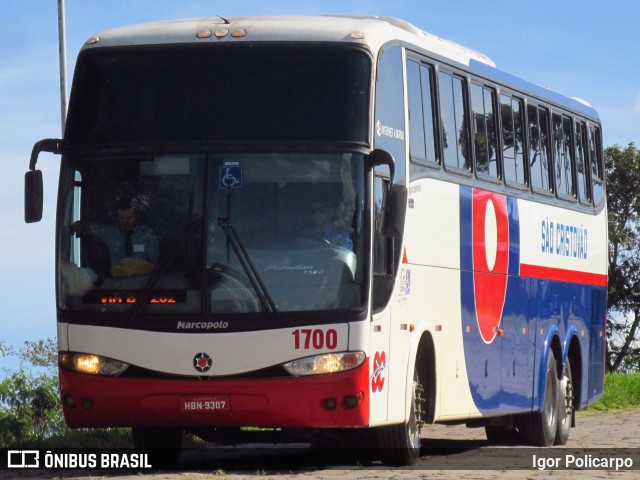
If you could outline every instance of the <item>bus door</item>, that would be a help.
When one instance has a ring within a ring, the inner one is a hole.
[[[404,88],[404,51],[400,46],[392,45],[383,48],[378,59],[376,76],[374,130],[374,148],[386,151],[393,159],[393,173],[386,165],[377,166],[374,171],[373,200],[374,229],[373,236],[373,281],[372,302],[373,310],[370,358],[371,386],[371,422],[389,420],[394,416],[390,408],[396,413],[399,404],[404,405],[404,388],[398,389],[398,385],[405,386],[406,370],[406,352],[400,351],[397,359],[391,359],[391,344],[393,332],[391,313],[395,300],[392,294],[398,279],[397,264],[404,226],[404,211],[394,213],[395,219],[399,221],[391,233],[395,238],[383,235],[383,205],[392,189],[406,185],[407,146],[405,141],[406,115]],[[393,405],[389,404],[390,379],[393,378]],[[400,206],[407,198],[393,193]]]
[[[371,326],[370,365],[370,393],[371,397],[370,412],[370,419],[372,423],[387,420],[389,383],[388,378],[388,363],[391,327],[391,310],[388,302],[394,281],[393,272],[393,239],[382,235],[383,206],[384,192],[389,190],[389,177],[376,172],[374,179],[374,206],[373,210],[374,218],[373,246],[372,250],[373,264],[373,279],[372,302],[373,314]]]

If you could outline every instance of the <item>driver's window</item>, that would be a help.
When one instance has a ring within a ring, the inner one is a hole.
[[[390,187],[388,178],[378,176],[374,176],[374,237],[372,250],[373,258],[373,286],[372,301],[374,312],[378,312],[383,309],[388,302],[390,298],[393,287],[393,239],[382,234],[382,227],[384,219],[384,214],[385,196]]]
[[[388,179],[378,176],[375,177],[374,194],[374,242],[373,246],[374,268],[374,274],[379,275],[390,275],[393,273],[392,266],[392,239],[386,237],[381,233],[384,214],[384,202],[385,194],[390,188]]]
[[[72,224],[80,220],[81,204],[81,198],[82,190],[81,186],[82,182],[82,174],[77,170],[74,175],[73,198],[72,218],[70,224]],[[76,236],[72,236],[71,246],[70,259],[75,265],[81,265],[81,242],[80,238]]]

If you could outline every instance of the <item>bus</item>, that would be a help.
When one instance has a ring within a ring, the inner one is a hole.
[[[421,428],[436,423],[484,428],[489,442],[549,446],[567,442],[577,411],[603,396],[607,285],[607,220],[600,118],[584,100],[569,98],[505,73],[483,54],[425,32],[404,21],[387,17],[318,16],[211,18],[159,22],[111,29],[89,39],[80,51],[74,73],[64,137],[36,142],[25,182],[25,220],[30,223],[42,217],[42,173],[35,167],[40,151],[61,154],[56,232],[57,333],[61,400],[67,424],[72,428],[131,427],[135,448],[166,447],[178,453],[185,431],[220,443],[235,443],[246,432],[270,431],[323,444],[373,448],[388,464],[411,465],[419,457]],[[125,247],[123,208],[152,243],[139,238],[117,259],[114,251]]]

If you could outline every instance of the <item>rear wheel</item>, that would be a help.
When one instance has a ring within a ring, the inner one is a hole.
[[[563,445],[567,443],[570,433],[571,426],[573,421],[574,407],[574,395],[570,360],[568,357],[563,374],[563,378],[559,380],[558,395],[558,421],[557,430],[554,443],[557,445]]]
[[[550,349],[548,357],[546,369],[546,376],[545,393],[542,411],[529,413],[523,420],[522,424],[522,428],[524,435],[529,442],[537,446],[552,446],[554,443],[558,426],[558,393],[559,385],[556,361],[554,353]]]
[[[425,410],[424,388],[420,381],[417,370],[414,374],[410,414],[407,422],[403,424],[379,428],[379,444],[382,449],[383,461],[388,464],[396,466],[407,466],[415,464],[420,454],[420,433],[421,427],[424,422],[423,418]]]
[[[134,448],[138,452],[147,454],[149,461],[153,467],[168,468],[176,465],[179,458],[183,435],[183,430],[179,428],[163,427],[132,427],[132,433]]]

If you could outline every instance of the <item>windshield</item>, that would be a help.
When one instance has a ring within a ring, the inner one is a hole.
[[[364,159],[362,154],[290,154],[169,155],[128,158],[65,158],[63,163],[58,278],[59,307],[64,311],[123,313],[120,317],[173,314],[266,314],[275,317],[291,312],[361,309],[364,301]]]

